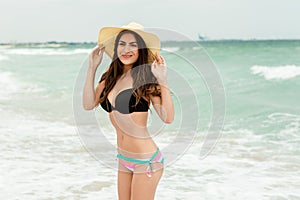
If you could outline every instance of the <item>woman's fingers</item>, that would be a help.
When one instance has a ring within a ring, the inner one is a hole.
[[[163,64],[164,62],[164,61],[161,55],[159,55],[160,63]]]
[[[95,46],[92,50],[92,54],[93,53],[97,51],[98,51],[99,46]]]
[[[89,65],[96,69],[97,69],[97,68],[101,62],[103,57],[103,55],[105,48],[103,44],[98,44],[100,45],[95,46],[92,50],[89,56]]]
[[[153,64],[152,62],[152,67],[155,68],[157,64],[156,60],[154,60]]]
[[[103,54],[103,53],[105,49],[104,45],[102,44],[101,44],[97,45],[97,46],[93,48],[92,53],[95,55],[99,55]]]
[[[162,56],[157,53],[155,55],[155,60],[156,60],[158,64],[165,65],[165,60]]]
[[[165,64],[165,61],[163,57],[161,56],[160,55],[161,64]]]
[[[159,64],[159,57],[157,52],[155,55],[155,62],[156,60]]]
[[[102,44],[99,45],[99,50],[103,52],[104,52],[105,48],[106,47]]]

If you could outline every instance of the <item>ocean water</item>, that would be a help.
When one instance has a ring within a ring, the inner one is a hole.
[[[157,190],[156,199],[168,200],[181,199],[250,199],[300,199],[300,92],[300,40],[243,41],[234,40],[228,41],[182,42],[166,42],[162,44],[162,53],[168,64],[168,78],[175,105],[175,120],[173,124],[163,125],[157,118],[154,111],[149,115],[149,128],[156,142],[166,157],[166,169]],[[85,43],[51,43],[41,44],[0,44],[0,143],[0,199],[41,199],[45,200],[56,199],[117,199],[117,172],[114,166],[115,160],[111,155],[115,155],[115,134],[106,113],[100,108],[87,112],[80,109],[80,96],[88,54],[95,44]],[[98,71],[96,81],[109,63],[109,59],[105,57]],[[203,157],[204,144],[208,144],[208,150]],[[209,138],[210,133],[215,136]],[[103,157],[104,153],[110,156]]]

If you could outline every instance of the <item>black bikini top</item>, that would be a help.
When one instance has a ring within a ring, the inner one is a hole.
[[[116,110],[124,114],[129,114],[133,112],[147,112],[149,108],[148,102],[143,98],[140,98],[140,99],[136,106],[136,98],[133,94],[133,90],[131,87],[130,89],[126,89],[120,92],[119,93],[116,97],[115,100],[115,107],[111,105],[111,104],[107,97],[101,104],[101,106],[105,111],[110,112],[113,110]],[[100,98],[103,97],[103,91],[100,96]]]

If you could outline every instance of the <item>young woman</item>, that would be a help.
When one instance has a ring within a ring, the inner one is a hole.
[[[83,103],[84,109],[89,110],[93,109],[100,104],[103,109],[109,113],[110,120],[116,131],[117,137],[118,154],[117,156],[119,165],[118,176],[118,194],[120,200],[153,200],[157,186],[163,172],[163,165],[164,159],[159,149],[151,137],[147,129],[148,110],[151,103],[162,120],[166,123],[172,123],[174,116],[174,110],[173,103],[168,86],[166,71],[166,64],[164,58],[159,55],[160,42],[156,35],[144,31],[142,26],[136,23],[131,23],[122,28],[106,27],[100,30],[98,46],[95,47],[90,54],[89,65],[83,93]],[[102,76],[95,90],[94,83],[95,73],[102,59],[104,51],[113,59],[110,66]]]

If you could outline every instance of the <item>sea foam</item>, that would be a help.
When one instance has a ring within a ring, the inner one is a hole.
[[[1,87],[0,94],[0,102],[3,101],[11,100],[14,96],[21,93],[32,92],[39,92],[44,91],[44,89],[37,86],[37,84],[26,82],[24,82],[20,80],[16,77],[14,73],[7,71],[0,71],[0,89]]]
[[[3,100],[10,100],[13,94],[19,91],[20,87],[21,87],[19,83],[16,81],[15,80],[12,73],[10,72],[1,72],[0,70],[0,89],[1,87],[0,94],[0,101]]]
[[[166,47],[161,49],[163,50],[161,51],[172,52],[176,52],[180,50],[180,47]]]
[[[255,65],[251,67],[252,74],[257,74],[264,77],[267,80],[277,79],[284,80],[293,78],[300,75],[300,66],[293,65],[277,66],[265,66]]]
[[[8,60],[10,59],[6,56],[4,56],[0,54],[0,61],[3,60]]]

